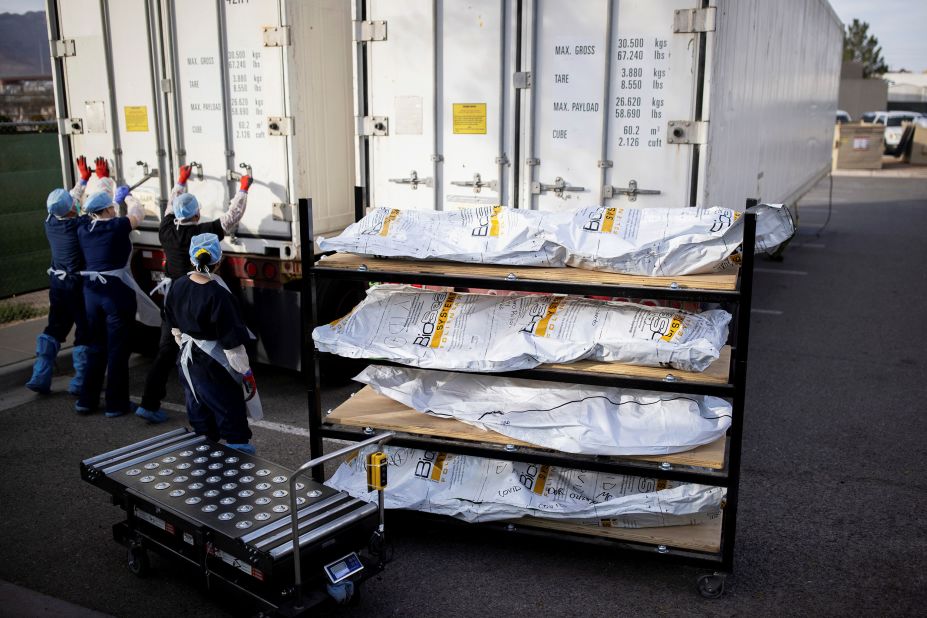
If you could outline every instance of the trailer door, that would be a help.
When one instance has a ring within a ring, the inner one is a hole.
[[[167,191],[162,173],[167,165],[166,153],[162,143],[161,127],[162,115],[156,93],[156,69],[153,64],[159,44],[155,28],[151,28],[151,14],[146,0],[70,0],[56,4],[60,40],[54,43],[63,81],[65,108],[60,124],[62,132],[68,133],[72,158],[84,154],[90,163],[99,155],[109,160],[113,178],[120,184],[132,185],[143,180],[147,172],[156,172],[158,176],[150,178],[132,192],[146,206],[146,219],[140,231],[141,236],[156,230]],[[93,191],[95,183],[91,180],[88,190]]]
[[[701,4],[692,0],[576,0],[566,3],[555,0],[529,1],[523,20],[525,66],[531,74],[531,86],[524,91],[524,125],[519,202],[521,207],[554,210],[597,204],[678,207],[689,205],[694,165],[692,147],[702,139],[705,127],[695,121],[698,76],[699,34],[676,26]]]
[[[223,244],[225,250],[263,254],[268,246],[283,241],[282,257],[292,257],[293,194],[289,135],[295,130],[293,120],[288,114],[284,72],[284,50],[289,37],[281,20],[281,6],[277,0],[254,0],[247,2],[180,2],[164,0],[164,22],[170,49],[173,89],[170,108],[174,126],[172,141],[178,164],[197,164],[187,189],[199,200],[203,219],[214,219],[224,212],[238,189],[238,176],[250,170],[255,180],[249,192],[248,207],[234,238]]]
[[[431,209],[459,208],[485,204],[510,204],[511,194],[509,145],[512,141],[511,78],[514,23],[510,15],[512,3],[506,0],[478,0],[455,2],[368,0],[366,21],[356,34],[367,43],[367,116],[359,120],[359,130],[369,137],[370,203],[374,206]]]

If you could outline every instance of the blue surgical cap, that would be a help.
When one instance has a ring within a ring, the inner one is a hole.
[[[86,213],[93,213],[101,211],[113,205],[113,199],[111,195],[104,191],[100,191],[91,195],[89,199],[83,204],[83,208]]]
[[[187,219],[193,217],[199,213],[199,205],[195,196],[189,193],[184,193],[173,199],[172,208],[176,219],[181,220]]]
[[[203,252],[209,253],[210,259],[209,265],[215,264],[220,260],[222,253],[218,236],[212,233],[206,233],[194,236],[191,240],[189,251],[190,260],[193,265],[197,265],[197,257]]]
[[[46,204],[48,213],[58,217],[64,217],[72,210],[74,202],[72,196],[65,189],[59,188],[52,191],[48,196]]]

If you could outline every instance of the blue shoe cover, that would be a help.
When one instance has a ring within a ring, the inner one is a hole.
[[[84,382],[84,378],[89,360],[88,346],[75,346],[72,350],[72,363],[75,371],[75,375],[70,382],[68,388],[68,392],[74,396],[79,396]]]
[[[126,410],[108,410],[103,413],[106,418],[114,418],[122,416],[128,413]]]
[[[75,403],[75,412],[79,415],[88,415],[94,412],[92,408],[85,407]]]
[[[154,411],[148,410],[140,406],[135,409],[135,415],[153,424],[164,423],[168,418],[167,413],[162,409]]]
[[[256,454],[256,448],[251,444],[238,444],[228,443],[227,446],[231,448],[247,454],[254,455]]]
[[[49,335],[42,333],[37,337],[36,354],[36,359],[33,368],[32,376],[25,386],[31,390],[39,393],[46,394],[50,392],[53,370],[56,357],[60,348],[59,342]]]

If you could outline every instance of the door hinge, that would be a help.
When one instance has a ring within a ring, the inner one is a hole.
[[[708,126],[708,121],[669,121],[667,124],[667,143],[672,144],[703,144],[707,142]]]
[[[294,121],[292,117],[268,117],[267,120],[268,136],[288,136],[294,134]]]
[[[532,80],[531,72],[524,71],[526,72],[517,72],[513,73],[513,84],[514,88],[519,89],[526,89],[531,88]]]
[[[716,6],[698,9],[679,9],[674,12],[674,18],[673,31],[676,33],[688,33],[711,32],[715,31]]]
[[[58,121],[59,131],[62,135],[79,134],[84,134],[82,118],[59,118]]]
[[[628,187],[616,187],[609,185],[603,187],[602,195],[606,199],[611,199],[618,195],[626,195],[629,201],[636,201],[638,195],[658,195],[662,192],[659,190],[639,189],[637,181],[632,179],[628,182]]]
[[[354,21],[354,42],[361,42],[382,41],[387,40],[387,21]]]
[[[263,26],[263,47],[284,47],[291,45],[290,34],[290,30],[289,26]]]
[[[165,78],[160,80],[160,88],[162,93],[171,93],[173,90],[173,86],[171,78]]]
[[[292,222],[295,205],[286,203],[272,203],[272,217],[274,220],[281,221]]]
[[[388,129],[388,118],[384,116],[367,116],[365,117],[356,117],[356,134],[359,136],[386,136],[389,134]]]
[[[74,39],[62,39],[60,40],[53,40],[49,41],[50,45],[50,53],[52,58],[58,58],[74,56],[76,55],[76,47]]]

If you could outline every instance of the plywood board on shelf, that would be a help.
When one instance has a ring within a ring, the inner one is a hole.
[[[697,525],[644,528],[634,529],[611,527],[602,527],[567,521],[526,517],[512,522],[518,525],[546,529],[583,535],[608,538],[616,540],[666,546],[672,548],[715,553],[720,552],[720,545],[722,521],[721,517],[706,523]]]
[[[675,282],[680,289],[719,291],[734,291],[737,287],[737,271],[715,274],[689,275],[674,277],[645,277],[574,268],[521,267],[500,265],[469,264],[449,262],[375,258],[368,256],[346,253],[340,253],[323,257],[316,266],[354,270],[365,264],[368,271],[385,271],[398,273],[505,278],[513,273],[519,280],[529,280],[592,285],[616,285],[640,287],[667,288]]]
[[[371,427],[378,429],[390,430],[430,437],[445,438],[502,445],[511,444],[523,447],[533,447],[534,445],[508,437],[493,431],[484,430],[454,419],[436,417],[417,411],[379,393],[366,386],[326,416],[326,422],[355,427]],[[627,459],[670,463],[674,465],[696,466],[712,469],[724,468],[725,437],[714,442],[682,453],[662,455],[630,456],[616,459]]]

